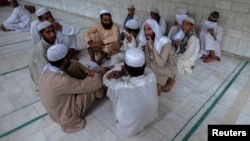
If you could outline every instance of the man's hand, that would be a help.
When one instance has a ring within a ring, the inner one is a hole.
[[[99,47],[103,45],[104,45],[102,41],[98,42],[93,42],[92,40],[87,43],[91,46],[90,47],[96,48],[94,47]]]
[[[146,38],[147,40],[147,45],[149,45],[149,48],[152,49],[153,49],[153,40],[151,39],[152,38],[147,36]]]
[[[175,43],[175,47],[179,47],[181,43],[181,41],[180,40],[176,40]]]
[[[116,79],[120,77],[121,76],[121,72],[119,71],[113,71],[107,75],[107,79],[109,80],[112,79]]]
[[[127,35],[129,34],[124,33],[125,35],[126,40],[127,39],[130,44],[132,40],[132,35]]]
[[[51,24],[54,26],[55,30],[60,31],[62,30],[62,26],[57,22],[55,21]]]

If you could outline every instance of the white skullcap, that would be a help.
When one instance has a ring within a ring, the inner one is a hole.
[[[68,49],[65,45],[61,44],[56,44],[52,46],[47,50],[47,56],[48,60],[53,62],[56,61],[57,61],[64,58],[68,53]]]
[[[150,12],[152,12],[158,14],[159,14],[159,9],[155,8],[152,8]]]
[[[137,48],[132,48],[128,49],[125,53],[125,62],[128,66],[133,67],[142,67],[145,63],[145,55],[143,51],[141,49]]]
[[[48,8],[44,7],[37,9],[35,13],[37,16],[40,16],[48,12],[49,12]]]
[[[127,8],[135,8],[134,4],[128,4]]]
[[[130,20],[128,20],[125,25],[127,28],[132,29],[138,29],[139,28],[139,24],[136,20],[132,19]]]
[[[106,9],[102,9],[104,10],[100,10],[100,15],[107,13],[108,14],[112,14]]]
[[[180,9],[178,14],[183,15],[187,15],[188,11],[186,8],[181,8],[183,9]]]
[[[186,21],[187,21],[193,24],[194,24],[194,19],[191,17],[187,17],[183,20]]]
[[[53,24],[51,24],[51,23],[47,21],[42,21],[44,22],[40,22],[37,28],[38,30],[39,31],[40,31]]]

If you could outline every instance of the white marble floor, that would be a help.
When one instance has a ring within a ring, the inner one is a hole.
[[[119,134],[114,126],[115,122],[111,103],[108,98],[98,100],[89,111],[86,117],[87,124],[84,129],[76,133],[67,134],[61,131],[60,127],[52,121],[43,107],[38,97],[33,94],[31,90],[29,72],[27,68],[28,55],[34,46],[31,41],[29,32],[13,33],[8,33],[0,31],[0,140],[5,141],[35,141],[61,141],[63,140],[72,141],[171,141],[188,140],[195,141],[207,141],[207,125],[212,124],[250,124],[250,98],[249,94],[250,78],[250,64],[246,61],[223,55],[221,62],[206,64],[197,59],[193,74],[186,74],[178,77],[176,85],[171,92],[162,94],[159,98],[159,109],[158,111],[159,117],[136,136],[131,138],[127,138]],[[81,33],[77,36],[79,49],[83,50],[79,56],[83,64],[87,65],[89,57],[82,39],[82,33],[97,20],[52,9],[53,16],[57,18],[81,28]],[[12,9],[9,7],[0,7],[0,21],[2,21],[10,14]],[[35,15],[32,15],[35,20]]]

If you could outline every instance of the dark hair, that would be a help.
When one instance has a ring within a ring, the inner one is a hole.
[[[111,15],[110,13],[105,13],[100,15],[100,18],[101,20],[104,15],[108,16],[112,16]]]
[[[147,64],[142,65],[144,66],[138,67],[134,67],[128,66],[124,61],[124,65],[127,71],[132,77],[136,77],[144,74],[145,66]]]
[[[63,64],[65,58],[68,58],[68,55],[65,56],[65,57],[57,61],[49,61],[52,66],[59,67]]]
[[[137,29],[131,29],[127,27],[125,28],[130,32],[132,32],[139,33],[140,29],[139,28]]]

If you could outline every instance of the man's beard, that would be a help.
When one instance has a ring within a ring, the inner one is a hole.
[[[51,45],[53,45],[54,44],[56,39],[52,42],[49,40],[44,38],[45,41]]]
[[[155,33],[153,33],[153,36],[152,34],[150,38],[154,41],[155,39]],[[148,35],[145,34],[146,38],[147,41],[148,39]]]
[[[103,29],[111,29],[113,24],[113,22],[111,22],[108,24],[101,22],[103,27],[105,28]]]

